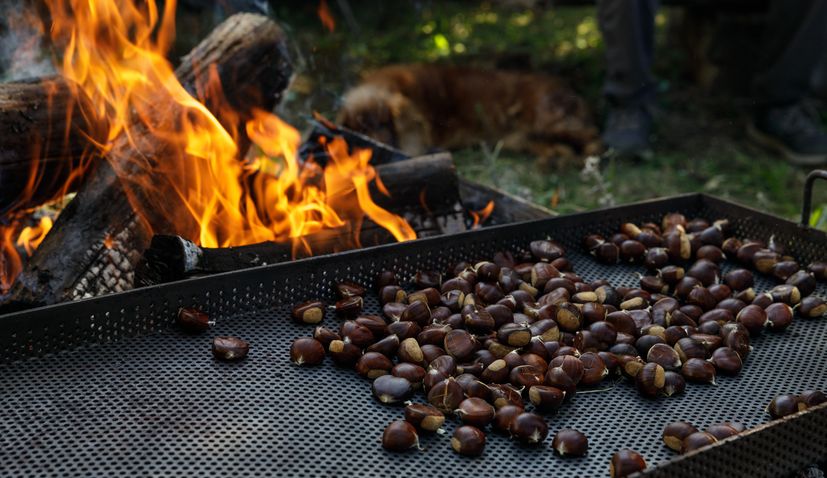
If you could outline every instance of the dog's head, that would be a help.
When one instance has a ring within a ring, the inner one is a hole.
[[[430,127],[427,121],[416,106],[402,94],[374,85],[366,84],[352,89],[345,95],[342,107],[337,117],[338,124],[371,137],[379,141],[399,149],[410,155],[420,155],[425,153],[431,145]]]

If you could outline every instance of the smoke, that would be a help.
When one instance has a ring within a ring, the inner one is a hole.
[[[47,37],[44,33],[44,23],[41,15],[30,0],[0,0],[0,12],[4,12],[0,20],[0,81],[11,81],[44,76],[54,75],[55,71],[49,53]]]

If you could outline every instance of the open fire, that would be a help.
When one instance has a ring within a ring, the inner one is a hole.
[[[216,69],[205,67],[206,77],[197,79],[194,95],[182,85],[165,56],[174,38],[175,1],[168,1],[161,12],[153,1],[121,0],[47,0],[52,22],[50,30],[52,44],[63,46],[60,74],[67,82],[84,116],[108,126],[108,133],[80,163],[84,164],[106,158],[115,143],[126,138],[134,152],[127,162],[108,161],[122,183],[133,210],[153,228],[151,217],[163,216],[183,236],[204,247],[230,247],[266,241],[291,242],[294,252],[313,253],[304,238],[327,229],[342,230],[358,246],[360,228],[366,218],[386,229],[397,241],[413,240],[417,234],[403,218],[377,205],[371,195],[371,185],[382,194],[390,195],[370,162],[370,150],[351,150],[340,137],[325,144],[329,160],[323,167],[311,160],[300,161],[297,154],[301,139],[297,130],[263,108],[253,111],[252,118],[240,124],[233,105],[225,99]],[[25,215],[18,213],[13,224],[0,225],[0,249],[2,253],[0,288],[7,289],[21,269],[20,249],[30,256],[53,225],[47,216],[34,225],[24,223]],[[164,160],[142,154],[145,148],[139,139],[148,132],[164,144]],[[159,120],[158,108],[174,105],[172,121]],[[241,143],[249,139],[253,145],[243,157]]]

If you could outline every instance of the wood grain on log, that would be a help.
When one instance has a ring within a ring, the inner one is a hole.
[[[147,168],[134,159],[138,157],[160,167],[174,152],[142,123],[131,129],[129,139],[124,134],[115,140],[106,157],[80,188],[75,198],[60,215],[51,231],[34,254],[12,288],[7,309],[44,305],[91,295],[103,285],[113,289],[131,287],[132,271],[142,251],[149,245],[152,232],[166,232],[162,225],[176,215],[175,207],[184,207],[182,203],[144,194],[139,187],[143,181],[163,178],[146,178]],[[227,100],[242,117],[223,118],[220,111],[213,111],[221,122],[246,120],[253,107],[269,111],[279,101],[292,73],[285,36],[280,27],[263,15],[237,14],[227,19],[185,57],[174,73],[188,91],[194,94],[213,64],[217,70]],[[181,109],[168,102],[158,102],[151,115],[154,128],[162,128],[175,122]],[[119,284],[106,284],[107,278],[99,272],[114,263],[124,273]],[[138,217],[130,201],[147,214]]]

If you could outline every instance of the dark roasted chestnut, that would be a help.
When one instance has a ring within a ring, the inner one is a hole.
[[[334,308],[337,315],[344,318],[353,318],[357,316],[362,312],[364,304],[364,299],[360,296],[352,296],[340,300],[336,302]]]
[[[524,412],[513,419],[509,427],[510,435],[524,445],[535,445],[542,442],[548,436],[548,425],[542,417],[533,413],[526,413]]]
[[[817,390],[812,390],[803,392],[799,396],[799,400],[807,407],[813,407],[821,404],[827,402],[827,396],[824,392]]]
[[[202,332],[210,328],[215,322],[211,320],[208,314],[194,307],[190,307],[188,308],[181,308],[178,310],[176,322],[180,328],[190,333],[195,333]]]
[[[471,397],[464,400],[460,403],[455,412],[463,423],[467,425],[471,425],[479,428],[483,428],[489,424],[493,419],[495,414],[495,408],[482,398]]]
[[[687,436],[683,441],[681,449],[681,453],[687,453],[698,449],[716,442],[717,440],[714,436],[706,432],[696,432]]]
[[[681,374],[689,381],[700,383],[715,383],[715,378],[716,374],[715,367],[710,363],[704,360],[697,358],[689,358],[683,365],[681,369]]]
[[[388,425],[383,433],[382,442],[382,446],[389,451],[401,452],[406,451],[412,448],[419,448],[419,440],[414,426],[404,420],[397,420]]]
[[[313,338],[298,338],[293,341],[290,348],[290,360],[297,365],[317,365],[323,363],[325,352],[323,345],[317,340]],[[355,363],[355,358],[353,362]]]
[[[528,395],[529,399],[537,411],[545,412],[550,411],[556,411],[562,404],[566,395],[564,391],[556,387],[544,385],[533,385],[528,390]]]
[[[756,305],[748,305],[739,312],[736,317],[737,322],[743,325],[751,335],[758,335],[763,329],[767,321],[767,315],[763,308]]]
[[[685,438],[694,433],[698,432],[697,428],[686,422],[679,421],[668,424],[663,431],[662,438],[667,447],[677,452],[681,451],[683,442]]]
[[[719,372],[725,375],[737,375],[740,371],[743,365],[741,356],[733,349],[729,347],[720,347],[713,352],[710,360]]]
[[[485,433],[473,426],[468,425],[464,425],[459,427],[455,430],[451,440],[451,447],[458,454],[466,456],[480,456],[484,450],[486,439]]]
[[[214,357],[220,360],[229,361],[241,360],[247,356],[249,349],[249,344],[245,341],[236,337],[214,337],[212,344],[212,352]],[[322,355],[324,352],[322,348]]]
[[[524,410],[522,406],[512,405],[504,405],[496,411],[492,426],[497,431],[505,434],[510,433],[510,428],[511,424],[518,415],[522,414]]]
[[[794,313],[792,307],[784,303],[775,303],[768,306],[765,310],[768,328],[774,331],[780,331],[785,329],[791,325]]]
[[[685,380],[682,375],[676,372],[666,371],[664,388],[662,390],[663,395],[668,397],[683,393],[686,386]]]
[[[732,426],[728,424],[713,424],[705,430],[708,433],[714,437],[717,441],[723,440],[731,436],[733,436],[739,433],[737,429]]]
[[[358,359],[355,368],[357,373],[369,379],[374,379],[380,376],[389,374],[394,365],[392,361],[389,358],[382,354],[377,352],[367,352]]]
[[[635,451],[628,449],[621,449],[612,456],[609,469],[611,478],[622,478],[627,476],[644,470],[647,466],[643,457]]]
[[[394,272],[385,270],[379,273],[376,280],[376,287],[380,290],[384,287],[390,285],[399,285],[399,282]]]
[[[337,333],[326,328],[322,326],[317,326],[314,330],[313,337],[320,342],[326,349],[333,340],[342,340],[341,336]],[[395,355],[395,348],[393,352]]]
[[[429,403],[445,413],[451,413],[458,408],[459,404],[464,400],[464,393],[463,389],[452,376],[433,385],[428,392],[427,399]]]
[[[393,404],[405,401],[413,395],[413,388],[411,384],[407,379],[390,375],[382,375],[375,379],[372,384],[372,391],[374,396],[381,402],[385,404]]]
[[[353,367],[361,356],[362,350],[354,344],[347,341],[339,340],[333,340],[328,347],[328,351],[333,361],[338,365],[344,367]],[[305,360],[309,360],[307,356],[304,356]]]
[[[647,363],[639,372],[635,377],[635,381],[638,391],[644,396],[652,398],[660,394],[665,385],[665,371],[663,367],[656,363]]]
[[[311,300],[294,306],[291,314],[294,320],[301,323],[312,324],[318,324],[324,319],[324,305],[321,301],[315,300]]]
[[[394,376],[404,378],[410,382],[413,388],[418,389],[422,387],[422,383],[425,378],[427,373],[425,369],[417,364],[403,363],[396,364],[391,370],[391,374]]]
[[[807,408],[807,405],[801,401],[799,396],[788,394],[776,396],[767,407],[767,411],[773,419],[778,419],[795,413]]]
[[[588,448],[588,440],[585,434],[577,430],[569,428],[565,428],[558,431],[554,436],[552,440],[552,447],[560,456],[567,457],[581,457],[586,455]]]

